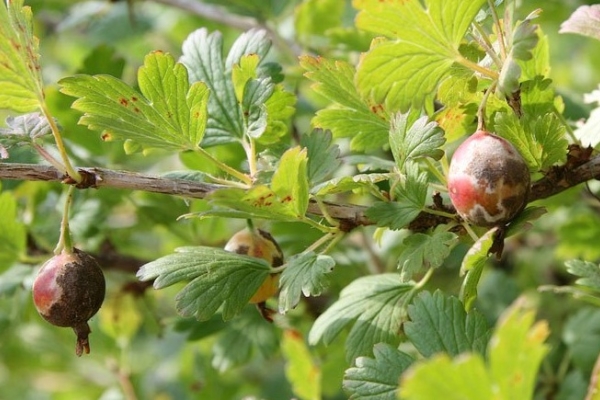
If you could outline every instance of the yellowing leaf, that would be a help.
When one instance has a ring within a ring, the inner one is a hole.
[[[319,367],[312,358],[308,348],[302,336],[298,331],[290,330],[286,330],[283,336],[283,340],[281,346],[283,355],[286,359],[286,375],[292,386],[293,391],[301,400],[317,400],[321,399],[321,371]]]
[[[32,111],[39,107],[44,97],[38,50],[38,39],[33,35],[32,26],[32,16],[31,7],[23,7],[23,0],[12,0],[0,5],[0,109],[9,109],[23,113]]]

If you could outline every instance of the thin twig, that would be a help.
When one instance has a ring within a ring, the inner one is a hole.
[[[226,186],[181,179],[175,179],[123,171],[118,171],[102,168],[79,168],[78,172],[83,176],[83,181],[78,184],[52,166],[33,164],[7,163],[0,163],[0,179],[60,182],[71,184],[80,189],[107,187],[126,190],[135,190],[200,199],[206,197],[211,193]],[[573,168],[566,166],[553,167],[544,177],[533,183],[528,201],[532,202],[550,197],[570,188],[593,179],[600,179],[600,154],[586,162]],[[371,225],[375,223],[365,216],[366,206],[325,202],[320,204],[312,199],[308,207],[307,213],[316,216],[323,216],[322,206],[332,219],[339,221],[341,230],[347,232],[358,226]],[[423,211],[411,225],[412,229],[423,231],[443,223],[447,223],[451,221],[448,217],[432,215]],[[448,206],[448,210],[452,211],[452,207]]]

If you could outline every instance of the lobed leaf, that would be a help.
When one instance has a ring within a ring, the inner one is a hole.
[[[349,63],[342,61],[334,61],[319,57],[303,56],[300,59],[300,64],[306,71],[305,76],[316,83],[312,86],[314,91],[324,96],[335,104],[325,109],[319,110],[312,122],[316,128],[330,129],[335,137],[351,137],[351,149],[361,151],[379,148],[387,143],[388,129],[387,116],[381,105],[371,104],[364,101],[357,91],[354,82],[355,69]]]
[[[208,88],[200,82],[189,85],[186,68],[181,64],[176,63],[171,55],[160,52],[155,52],[145,56],[144,65],[139,69],[138,78],[141,94],[122,81],[110,75],[78,75],[60,80],[61,92],[78,98],[73,104],[73,108],[85,112],[78,124],[87,125],[89,129],[103,132],[103,139],[108,140],[117,139],[130,140],[145,148],[160,148],[179,151],[197,148],[204,134],[207,118]]]
[[[431,235],[420,233],[415,233],[406,237],[403,241],[403,249],[398,260],[398,267],[401,271],[401,276],[404,281],[410,280],[414,274],[425,269],[434,268],[441,266],[458,240],[457,235],[451,232],[435,232]]]
[[[263,260],[257,258],[231,253],[221,249],[206,247],[184,247],[178,249],[172,254],[160,258],[141,267],[137,274],[138,278],[143,281],[154,280],[153,286],[157,290],[181,282],[188,282],[182,290],[176,295],[176,304],[178,312],[183,316],[193,316],[202,321],[210,319],[222,305],[223,320],[228,320],[239,314],[269,274],[270,266]]]
[[[332,143],[332,136],[331,131],[324,131],[320,129],[315,129],[310,132],[301,136],[300,145],[306,149],[308,158],[307,165],[307,171],[309,182],[313,186],[322,181],[335,172],[341,166],[340,154],[340,150],[338,146]]]
[[[542,360],[548,349],[544,342],[549,333],[545,321],[535,322],[534,312],[524,305],[522,300],[518,300],[502,315],[487,348],[488,361],[487,366],[482,355],[478,353],[465,353],[452,359],[446,354],[439,354],[423,361],[414,363],[412,367],[403,374],[400,385],[400,398],[408,400],[451,399],[481,400],[502,399],[532,399],[538,370]]]
[[[416,164],[412,163],[406,166],[406,174],[404,182],[396,188],[396,201],[385,202],[381,201],[376,203],[365,211],[366,215],[378,225],[388,227],[393,230],[401,229],[408,225],[423,209],[425,205],[428,187],[428,178],[426,173],[420,172]]]
[[[326,345],[332,342],[347,325],[353,324],[346,342],[346,356],[349,361],[359,356],[370,354],[374,345],[381,342],[386,343],[395,343],[399,341],[398,333],[406,314],[406,306],[413,293],[414,283],[405,283],[401,282],[399,275],[389,273],[378,275],[362,277],[355,280],[341,291],[339,299],[317,318],[309,333],[309,343],[314,345],[321,342]]]
[[[385,104],[389,110],[406,110],[410,107],[421,108],[426,97],[432,94],[443,77],[447,75],[448,71],[454,62],[462,58],[458,50],[460,43],[472,21],[485,1],[481,0],[469,1],[460,1],[428,0],[424,5],[418,0],[410,0],[398,2],[383,2],[376,0],[355,0],[353,5],[360,10],[355,23],[360,28],[384,35],[397,40],[391,41],[375,41],[372,45],[371,50],[362,57],[357,72],[356,81],[359,91],[364,98],[368,98],[379,104]]]
[[[445,142],[444,133],[436,122],[429,122],[426,116],[417,119],[409,114],[398,113],[391,119],[389,139],[391,149],[398,168],[402,171],[407,160],[413,161],[422,157],[430,157],[436,159],[442,158],[443,152],[440,148]]]
[[[413,362],[413,358],[409,355],[401,351],[386,343],[379,343],[374,346],[373,350],[374,358],[366,357],[360,357],[355,360],[355,366],[346,370],[343,382],[343,388],[351,394],[349,400],[395,400],[397,397],[399,379],[401,375]]]
[[[280,280],[279,311],[284,313],[293,308],[299,303],[302,294],[307,297],[312,296],[319,296],[328,285],[327,274],[331,272],[335,266],[335,262],[330,256],[322,255],[318,255],[313,252],[304,252],[299,255],[292,257],[287,261],[287,265],[281,275]]]
[[[596,290],[600,290],[600,265],[586,261],[578,260],[570,260],[565,262],[566,267],[567,271],[571,274],[579,277],[575,282],[576,284],[589,287]]]
[[[474,352],[485,356],[486,349],[491,333],[483,315],[476,311],[466,312],[462,303],[458,298],[445,296],[438,290],[433,295],[429,292],[421,292],[408,307],[409,320],[404,325],[404,331],[411,342],[423,356],[428,358],[437,353],[445,353],[453,357],[465,352]]]
[[[44,98],[44,94],[39,57],[39,41],[33,34],[32,12],[30,7],[23,5],[23,0],[12,0],[2,4],[0,8],[0,109],[9,109],[21,113],[31,112],[39,107]]]
[[[533,115],[527,114],[521,120],[513,113],[507,113],[501,112],[496,114],[494,121],[496,133],[513,143],[519,151],[532,171],[538,171],[548,169],[553,165],[566,159],[567,145],[567,141],[564,136],[565,130],[564,126],[558,119],[554,113],[549,113],[542,115]]]
[[[186,66],[189,72],[190,82],[203,82],[210,90],[211,96],[208,102],[208,118],[205,139],[201,145],[209,146],[237,141],[245,134],[242,112],[237,100],[232,75],[236,64],[238,64],[244,56],[255,54],[259,61],[263,60],[270,48],[270,42],[266,36],[266,32],[262,30],[251,30],[239,36],[231,48],[226,59],[223,59],[223,38],[220,32],[209,33],[204,27],[190,34],[183,44],[180,61]]]
[[[282,156],[277,169],[272,178],[271,184],[271,188],[277,197],[281,200],[281,204],[288,208],[292,214],[300,218],[304,216],[308,207],[309,195],[308,186],[307,163],[307,151],[297,146],[286,151]]]

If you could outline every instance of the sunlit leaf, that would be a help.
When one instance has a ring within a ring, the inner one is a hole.
[[[383,2],[376,0],[355,0],[353,4],[360,11],[355,22],[359,28],[381,34],[396,40],[374,42],[370,50],[362,58],[358,67],[356,82],[362,95],[380,104],[384,104],[391,110],[406,111],[411,105],[418,109],[424,102],[425,98],[433,92],[454,62],[462,59],[458,47],[470,24],[485,1],[481,0],[469,1],[460,1],[428,0],[424,5],[418,0],[410,0],[398,2]]]
[[[390,135],[390,146],[396,162],[400,170],[403,170],[406,160],[415,160],[422,157],[430,157],[436,159],[442,158],[443,152],[440,148],[445,143],[444,133],[435,122],[428,122],[426,117],[422,117],[418,119],[411,118],[410,114],[397,113],[391,120]]]
[[[277,169],[272,179],[271,188],[278,198],[281,199],[282,204],[289,208],[292,213],[299,217],[303,217],[307,210],[309,193],[308,188],[307,161],[307,154],[306,150],[299,147],[295,147],[286,151],[281,158]]]
[[[345,61],[332,61],[321,57],[304,56],[300,58],[300,65],[307,71],[304,75],[316,83],[312,86],[314,91],[324,96],[336,104],[318,111],[312,122],[316,127],[331,130],[335,137],[351,137],[351,147],[355,150],[362,151],[381,147],[387,143],[389,127],[387,121],[387,116],[381,105],[370,104],[364,101],[358,93],[354,83],[355,68]]]
[[[23,6],[23,0],[12,0],[2,4],[0,8],[0,109],[9,109],[23,113],[32,111],[39,107],[44,97],[41,69],[39,61],[39,41],[33,34],[32,13],[30,6]]]
[[[197,148],[204,134],[207,118],[208,88],[202,83],[195,83],[190,86],[186,68],[174,60],[169,54],[155,52],[148,55],[138,73],[138,80],[141,94],[122,81],[110,75],[81,75],[65,78],[60,81],[62,92],[78,98],[73,104],[73,108],[85,113],[78,122],[90,129],[102,132],[103,139],[108,140],[117,139],[132,140],[145,148],[153,147],[178,151]]]
[[[284,333],[281,347],[282,353],[286,360],[286,376],[292,387],[293,392],[302,400],[318,400],[322,398],[321,393],[321,370],[319,366],[312,357],[303,337],[298,331],[286,330]]]

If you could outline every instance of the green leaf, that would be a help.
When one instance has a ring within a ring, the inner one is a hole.
[[[218,338],[212,349],[213,353],[212,366],[217,370],[223,372],[232,368],[238,366],[248,363],[254,356],[264,359],[272,356],[279,350],[279,333],[273,324],[264,323],[265,321],[254,307],[246,307],[238,318],[233,319],[225,324],[225,331]]]
[[[33,35],[32,12],[30,6],[23,6],[23,0],[13,0],[0,5],[0,109],[9,109],[21,113],[33,111],[41,105],[44,99],[43,88],[39,58],[39,40]]]
[[[515,145],[532,171],[538,171],[547,169],[556,163],[563,162],[566,158],[567,146],[568,143],[564,136],[565,130],[564,126],[553,113],[549,113],[542,115],[525,115],[520,121],[514,113],[497,113],[494,119],[495,128],[497,134],[505,138]]]
[[[296,96],[292,93],[284,90],[283,85],[275,85],[272,95],[264,104],[267,114],[267,125],[266,129],[258,139],[258,143],[267,146],[276,143],[284,136],[288,134],[290,121],[295,112]]]
[[[310,132],[301,136],[300,145],[306,148],[308,159],[307,166],[308,170],[307,172],[309,181],[312,186],[322,181],[335,172],[341,166],[340,153],[340,148],[336,145],[332,144],[332,136],[331,131],[324,131],[320,129],[315,129]]]
[[[412,276],[422,270],[432,268],[437,268],[442,265],[445,260],[454,246],[458,241],[458,237],[454,233],[441,231],[435,232],[431,235],[421,233],[417,233],[407,236],[403,241],[403,248],[398,261],[398,267],[401,271],[402,279],[406,281],[412,279]]]
[[[426,122],[429,120],[425,116],[415,120],[409,113],[404,114],[398,113],[392,118],[391,123],[389,140],[391,149],[398,168],[402,171],[407,160],[415,160],[422,157],[430,157],[437,160],[443,156],[443,152],[440,148],[445,142],[444,133],[437,124],[436,122]]]
[[[312,122],[317,128],[330,129],[335,137],[351,137],[351,150],[362,151],[379,148],[387,144],[389,127],[387,121],[387,115],[381,106],[366,103],[358,93],[354,83],[355,69],[349,63],[342,61],[333,61],[320,57],[300,56],[300,64],[306,71],[305,76],[316,83],[311,88],[336,104],[325,109],[319,110]]]
[[[308,187],[307,164],[307,151],[297,146],[286,151],[283,155],[280,161],[277,169],[272,179],[271,186],[272,190],[285,206],[289,207],[292,213],[298,217],[304,217],[308,206],[309,194]]]
[[[260,138],[267,128],[267,110],[265,104],[267,100],[273,93],[274,87],[270,78],[262,78],[249,80],[244,88],[243,98],[241,105],[244,124],[244,135],[254,139]]]
[[[379,343],[373,347],[374,358],[364,357],[357,358],[355,362],[355,366],[346,370],[343,382],[343,388],[351,393],[350,400],[395,400],[397,395],[399,379],[401,375],[413,362],[413,358],[409,355],[401,351],[386,343]]]
[[[25,253],[26,247],[26,231],[25,226],[21,221],[17,213],[17,203],[15,197],[11,192],[5,191],[0,196],[0,224],[0,272],[5,271]]]
[[[474,305],[477,295],[477,287],[494,241],[494,236],[497,232],[497,228],[492,228],[479,238],[471,247],[463,259],[460,272],[462,275],[466,273],[460,292],[460,299],[463,303],[466,310],[470,311]]]
[[[390,202],[377,202],[366,211],[367,217],[376,222],[377,226],[383,226],[388,227],[393,230],[401,229],[408,225],[423,210],[426,201],[428,186],[428,180],[426,172],[419,172],[418,165],[414,163],[410,163],[405,166],[406,174],[404,182],[400,184],[395,192],[396,196],[396,201]]]
[[[317,318],[309,333],[309,343],[314,345],[320,342],[326,345],[332,342],[345,327],[353,321],[353,325],[346,341],[346,356],[349,361],[361,355],[369,355],[374,345],[379,342],[394,344],[399,342],[398,332],[406,316],[406,306],[413,293],[414,283],[405,283],[401,282],[399,275],[390,273],[363,277],[355,280],[342,290],[339,299]]]
[[[187,72],[183,65],[175,62],[171,55],[160,52],[155,52],[145,56],[144,65],[139,69],[138,78],[141,94],[120,80],[110,75],[78,75],[60,80],[61,92],[78,98],[73,104],[73,108],[85,113],[78,122],[83,125],[87,125],[89,129],[103,132],[103,139],[108,140],[115,139],[132,140],[145,148],[158,148],[179,151],[197,148],[204,134],[207,117],[208,88],[202,83],[195,83],[189,86]]]
[[[560,28],[559,33],[573,33],[589,37],[600,40],[600,26],[598,23],[598,13],[600,9],[600,5],[583,5],[576,9],[567,20],[562,23]]]
[[[191,83],[201,81],[209,88],[211,95],[208,101],[208,119],[203,146],[210,146],[239,140],[244,134],[242,111],[236,98],[232,75],[234,69],[234,65],[239,64],[243,56],[254,54],[262,61],[270,49],[270,42],[266,36],[266,32],[262,30],[251,30],[241,35],[232,46],[226,60],[223,60],[223,38],[220,32],[209,33],[204,27],[190,34],[183,44],[181,61],[188,69]]]
[[[484,356],[491,332],[483,315],[476,311],[466,312],[462,303],[458,298],[445,296],[439,289],[433,295],[429,292],[421,292],[408,307],[409,320],[404,325],[404,331],[412,343],[422,355],[428,358],[437,353],[446,353],[453,357],[462,353],[473,352],[478,353]]]
[[[397,40],[391,41],[377,41],[373,43],[369,52],[364,55],[359,64],[356,80],[360,92],[364,97],[385,105],[391,110],[405,110],[412,106],[419,109],[427,96],[431,95],[454,62],[462,60],[458,48],[471,22],[485,1],[481,0],[469,1],[460,1],[428,0],[425,9],[419,0],[410,0],[399,2],[383,2],[376,0],[354,0],[354,6],[360,10],[355,22],[359,28],[381,34]]]
[[[600,291],[600,266],[597,264],[585,261],[579,260],[570,260],[565,263],[567,271],[571,274],[580,277],[575,282],[576,284],[589,287]]]
[[[239,314],[269,274],[270,267],[264,260],[228,252],[221,249],[206,247],[181,247],[175,253],[162,257],[141,267],[137,274],[138,278],[143,281],[148,281],[154,279],[153,285],[156,290],[184,281],[191,281],[176,295],[176,306],[179,313],[183,316],[195,316],[199,321],[208,320],[223,304],[223,319],[228,320]]]
[[[319,400],[322,398],[321,391],[321,369],[314,361],[306,345],[303,337],[298,331],[286,330],[284,333],[281,348],[282,353],[286,361],[286,376],[292,387],[293,392],[299,399],[306,400]]]
[[[475,400],[512,399],[532,399],[538,370],[543,358],[548,351],[548,347],[543,343],[549,334],[546,321],[535,322],[535,314],[524,305],[522,300],[517,300],[501,317],[488,346],[488,365],[481,354],[468,353],[452,359],[446,354],[440,354],[420,362],[416,362],[403,376],[400,385],[400,398],[407,400],[450,399]]]
[[[307,297],[314,296],[319,296],[328,285],[328,280],[326,275],[332,271],[335,265],[335,261],[330,256],[322,255],[318,255],[313,252],[305,252],[291,258],[287,261],[287,265],[281,275],[280,280],[279,311],[284,313],[293,308],[299,303],[302,294]]]

